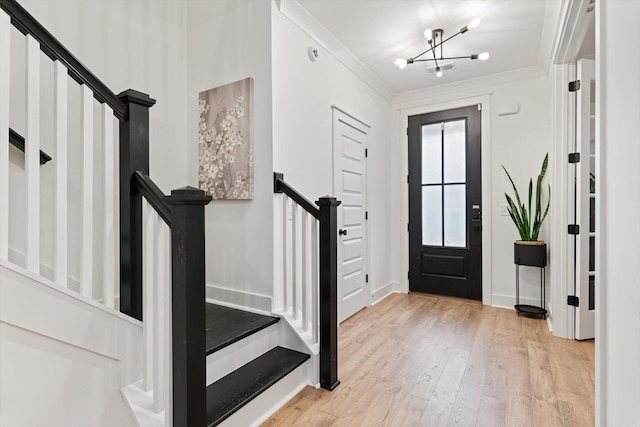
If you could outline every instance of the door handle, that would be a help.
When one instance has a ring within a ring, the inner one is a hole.
[[[472,208],[472,222],[481,222],[482,217],[480,207],[479,205],[473,205]]]
[[[347,230],[343,229],[341,229],[339,230],[339,234],[340,236],[345,235],[346,237],[347,233]]]

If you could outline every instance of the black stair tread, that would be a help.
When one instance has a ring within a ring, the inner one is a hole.
[[[219,350],[243,338],[261,330],[277,322],[279,318],[270,316],[266,316],[218,305],[206,303],[206,341],[207,355]]]
[[[276,347],[262,355],[212,384],[207,387],[207,414],[208,426],[214,426],[219,424],[254,398],[309,359],[309,355],[281,347]]]

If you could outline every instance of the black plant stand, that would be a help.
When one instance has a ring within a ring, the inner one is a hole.
[[[547,257],[546,254],[546,244],[528,245],[516,242],[514,245],[514,262],[516,266],[516,303],[515,308],[519,317],[522,312],[527,316],[546,318],[547,312],[545,305],[545,289],[546,285],[545,274]],[[521,265],[528,266],[539,267],[541,276],[541,302],[540,306],[536,306],[520,304],[519,297],[519,269]]]

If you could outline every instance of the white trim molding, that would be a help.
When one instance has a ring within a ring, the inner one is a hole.
[[[351,52],[330,32],[323,26],[305,9],[295,0],[276,0],[277,5],[279,12],[287,18],[304,32],[316,41],[325,50],[383,98],[391,102],[393,95],[393,91],[384,83],[363,63]]]

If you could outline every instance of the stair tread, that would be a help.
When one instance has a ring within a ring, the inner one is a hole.
[[[243,338],[261,330],[277,322],[279,318],[270,316],[266,316],[218,305],[206,303],[206,341],[207,355],[219,350],[238,341]]]
[[[219,424],[254,398],[309,359],[309,355],[281,347],[276,347],[262,355],[212,384],[207,387],[207,414],[208,426],[214,426]]]

